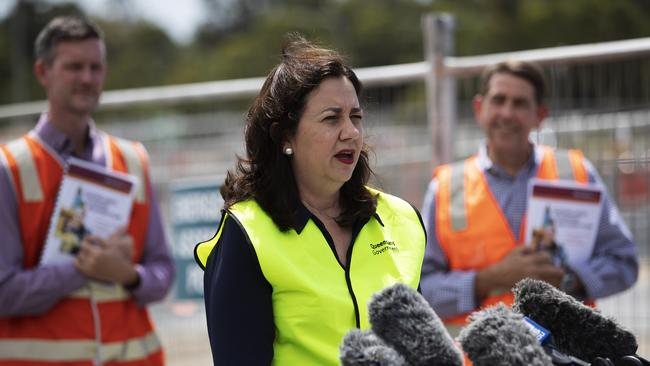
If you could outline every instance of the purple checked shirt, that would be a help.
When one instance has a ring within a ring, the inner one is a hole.
[[[0,158],[0,317],[43,314],[65,296],[83,286],[87,280],[72,264],[40,266],[27,270],[23,269],[23,250],[17,212],[17,201],[6,162]],[[158,205],[152,189],[150,198],[151,205],[149,221],[142,260],[135,266],[140,278],[140,285],[131,291],[136,302],[142,306],[164,298],[171,286],[175,272],[173,261],[163,227]],[[32,131],[55,153],[65,162],[72,155],[74,148],[68,138],[48,121],[47,113],[43,113]],[[101,165],[106,165],[105,136],[92,122],[89,124],[87,146],[82,155],[75,157]]]
[[[571,268],[581,279],[590,298],[597,299],[623,291],[634,284],[638,275],[638,258],[635,244],[632,240],[629,230],[621,218],[617,208],[605,191],[600,220],[596,240],[591,258],[581,263],[575,263]],[[476,271],[450,271],[446,257],[436,236],[435,219],[435,197],[438,185],[435,179],[430,182],[424,201],[422,212],[428,239],[422,270],[421,285],[422,293],[440,317],[448,317],[465,313],[476,309],[474,282]],[[534,153],[522,169],[513,177],[491,161],[487,154],[487,149],[484,144],[478,151],[477,163],[485,176],[490,190],[494,196],[506,218],[515,238],[519,235],[521,222],[526,210],[527,190],[529,180],[536,177],[543,154],[540,146],[535,146]],[[590,182],[597,182],[603,185],[600,177],[591,163],[585,160]]]

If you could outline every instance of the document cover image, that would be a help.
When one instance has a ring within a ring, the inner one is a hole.
[[[78,159],[71,158],[66,172],[60,186],[55,207],[52,214],[48,234],[41,258],[41,264],[71,262],[78,250],[81,242],[88,234],[106,238],[113,234],[118,228],[128,225],[135,193],[135,187],[138,182],[134,176],[112,171],[104,167]]]
[[[574,263],[586,260],[591,256],[597,233],[602,207],[603,187],[596,184],[579,184],[573,181],[565,180],[552,181],[539,179],[533,179],[528,188],[526,243],[540,250],[547,250],[557,255],[556,264]]]

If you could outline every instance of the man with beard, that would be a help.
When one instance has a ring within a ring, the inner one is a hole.
[[[0,145],[0,250],[0,364],[43,365],[113,364],[164,365],[163,352],[146,309],[146,305],[164,298],[172,284],[174,269],[158,206],[149,179],[147,154],[142,144],[109,135],[96,127],[91,115],[98,105],[106,73],[106,48],[101,31],[86,19],[75,17],[60,17],[52,20],[40,33],[35,44],[36,60],[33,71],[48,98],[48,110],[42,114],[35,128],[21,138]],[[61,181],[69,160],[72,156],[114,171],[135,175],[138,182],[128,227],[119,228],[108,238],[85,235],[74,261],[59,263],[39,263]]]
[[[558,150],[532,142],[529,138],[530,131],[539,127],[548,113],[544,100],[545,86],[543,74],[537,66],[528,62],[508,61],[488,67],[483,73],[480,93],[473,100],[475,119],[487,138],[477,154],[463,161],[438,167],[435,171],[424,201],[423,216],[429,240],[422,270],[421,288],[424,296],[453,333],[466,323],[466,318],[472,311],[502,301],[510,305],[513,299],[510,290],[518,280],[529,277],[545,281],[586,302],[625,290],[635,283],[638,272],[638,261],[635,244],[615,205],[605,193],[603,199],[604,204],[593,251],[589,260],[563,267],[554,265],[550,253],[536,250],[524,243],[524,232],[528,182],[534,178],[554,180],[561,178],[583,183],[602,183],[597,172],[578,150]]]

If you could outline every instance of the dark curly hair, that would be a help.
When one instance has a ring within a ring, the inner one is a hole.
[[[238,202],[254,198],[281,230],[296,229],[295,214],[300,204],[300,198],[290,160],[282,151],[282,144],[289,136],[294,136],[309,93],[320,85],[323,80],[330,78],[346,77],[354,86],[357,96],[361,93],[362,85],[350,67],[344,63],[342,56],[335,51],[314,45],[298,35],[292,33],[282,51],[282,61],[271,70],[247,114],[245,130],[246,158],[238,157],[236,168],[228,172],[221,190],[226,209]],[[364,144],[357,164],[350,180],[344,183],[340,191],[340,205],[342,209],[337,221],[340,225],[349,226],[358,218],[368,218],[374,213],[376,206],[376,197],[365,187],[373,173],[369,165],[368,156],[368,147]]]

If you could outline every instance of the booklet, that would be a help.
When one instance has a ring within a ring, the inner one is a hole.
[[[93,235],[108,239],[119,227],[128,226],[135,193],[135,187],[138,182],[135,176],[112,171],[102,166],[74,158],[70,158],[58,192],[57,200],[50,221],[48,234],[40,261],[40,265],[54,263],[71,262],[78,251],[82,239],[88,235]]]
[[[527,224],[525,242],[538,250],[549,250],[553,255],[556,265],[565,265],[587,260],[591,255],[596,239],[602,208],[603,187],[597,184],[581,184],[568,180],[560,180],[554,181],[538,179],[533,179],[529,184],[528,191],[527,216]]]

